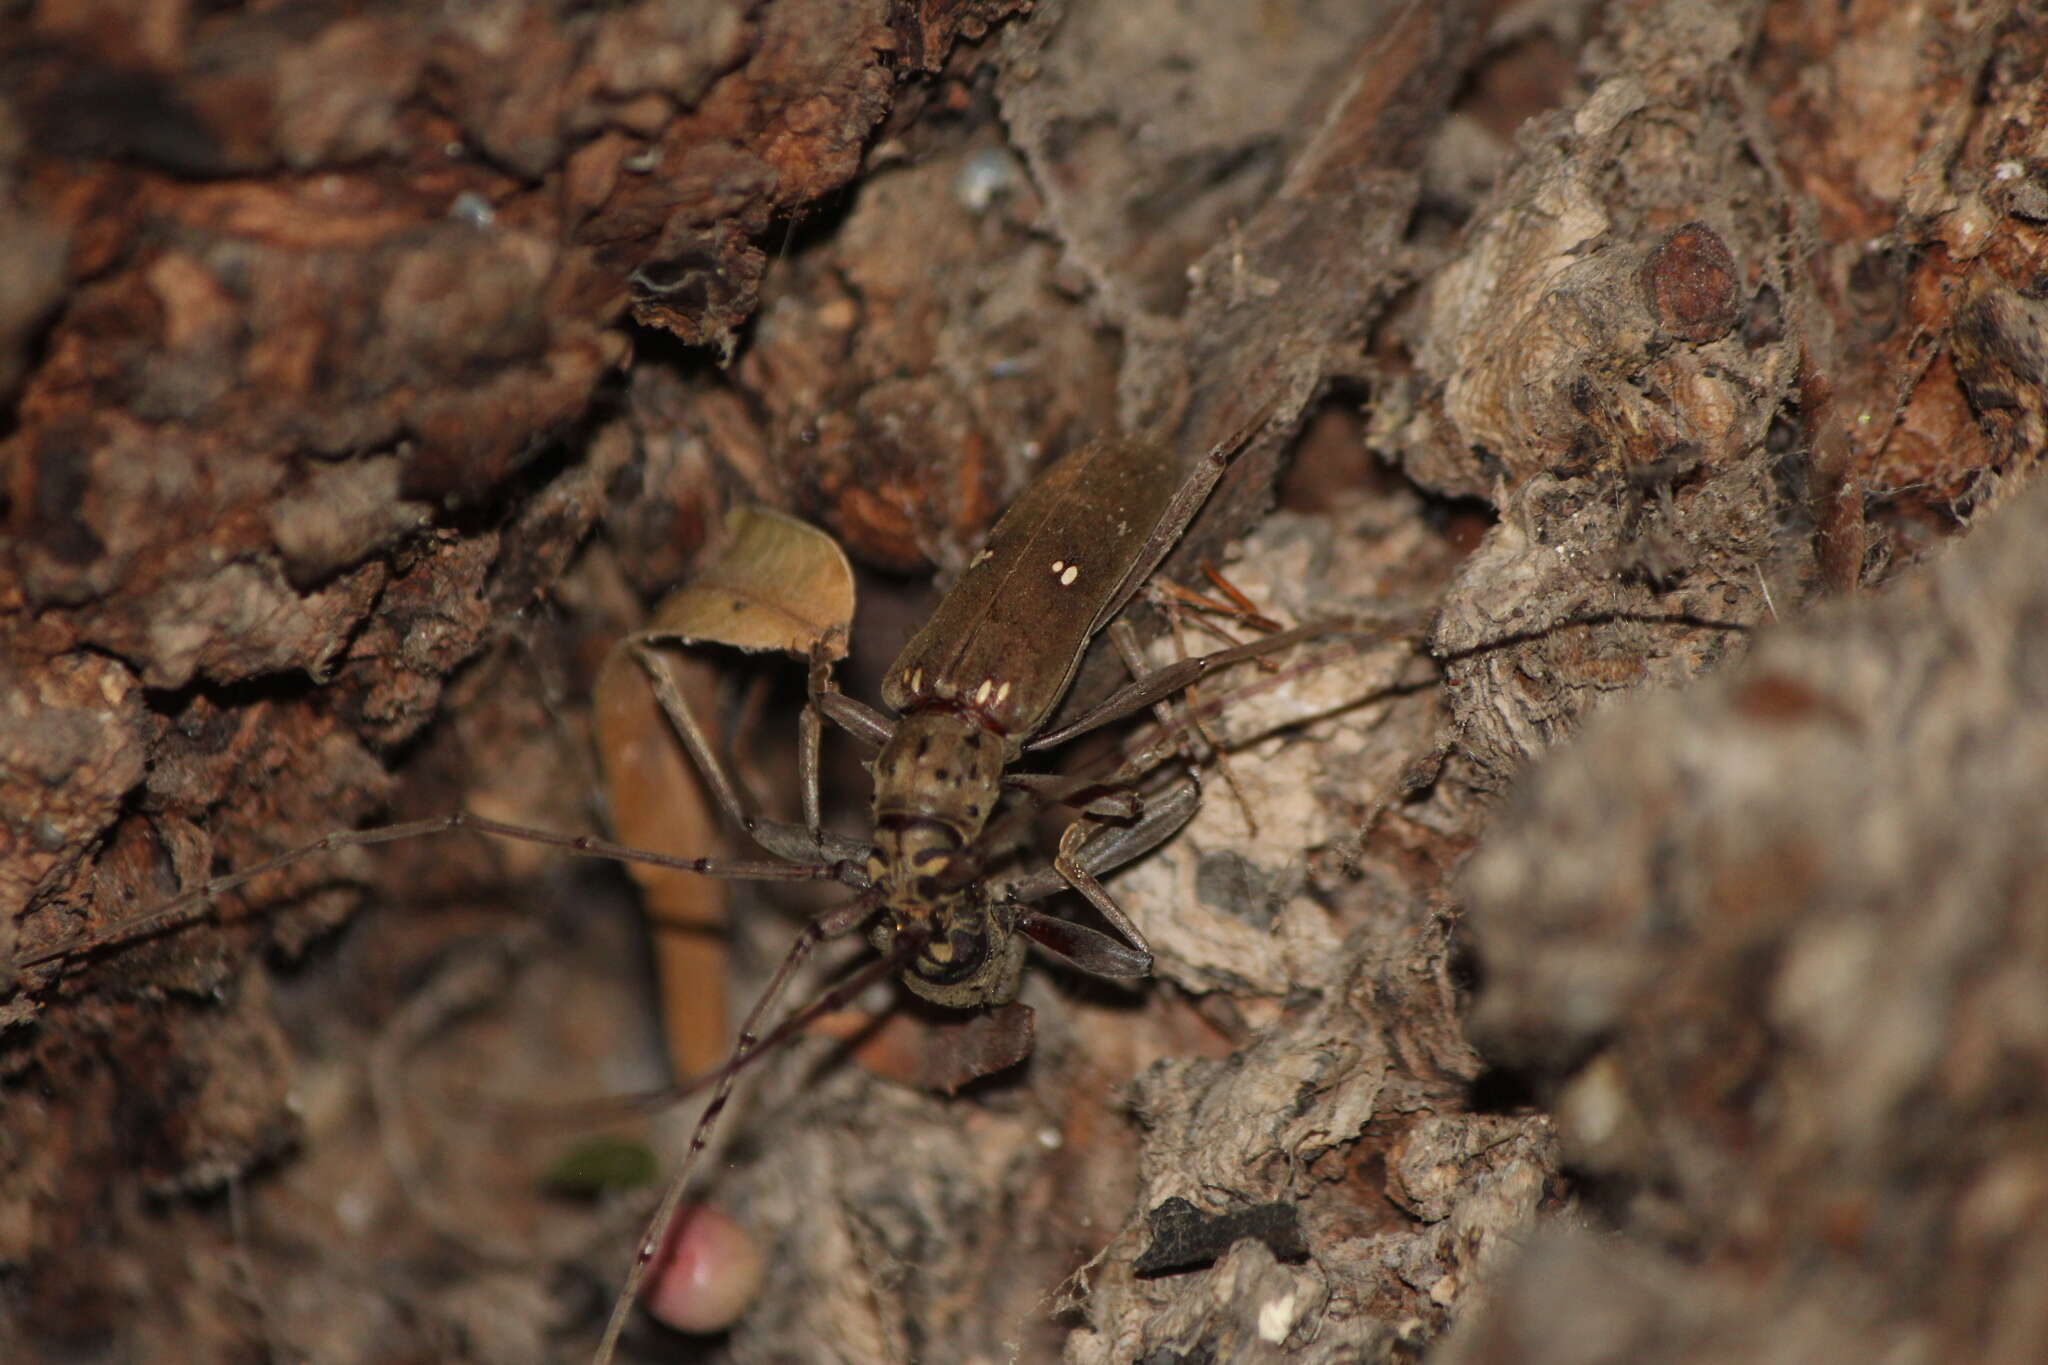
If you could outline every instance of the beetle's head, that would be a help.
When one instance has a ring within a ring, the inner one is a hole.
[[[964,1009],[1009,1003],[1017,995],[1025,952],[1025,940],[1014,931],[1014,911],[1005,904],[993,902],[978,885],[960,893],[917,905],[894,909],[877,920],[870,936],[879,952],[891,953],[900,938],[916,945],[902,965],[902,980],[913,993],[942,1006]]]

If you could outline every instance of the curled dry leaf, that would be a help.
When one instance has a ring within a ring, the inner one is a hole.
[[[762,508],[736,507],[697,574],[660,604],[649,627],[615,644],[603,667],[595,692],[595,725],[614,828],[621,841],[685,857],[721,852],[721,831],[710,796],[660,709],[635,647],[659,647],[670,677],[701,714],[714,680],[713,666],[675,647],[713,642],[753,652],[777,650],[807,658],[815,649],[834,659],[843,654],[854,603],[853,577],[844,555],[830,537],[799,521]],[[710,1070],[725,1053],[724,940],[726,887],[718,880],[676,870],[634,864],[630,872],[641,889],[655,940],[669,1047],[677,1068],[688,1075]]]
[[[719,643],[754,652],[778,650],[804,658],[821,646],[829,659],[843,658],[854,607],[854,587],[850,568],[840,547],[828,535],[796,519],[759,507],[738,507],[729,514],[722,539],[693,578],[661,603],[650,626],[625,642],[664,645]]]

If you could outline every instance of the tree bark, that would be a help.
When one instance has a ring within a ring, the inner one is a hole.
[[[683,576],[730,504],[762,501],[825,525],[869,572],[842,685],[868,699],[898,646],[1034,470],[1103,429],[1160,430],[1188,457],[1263,412],[1267,418],[1165,572],[1212,595],[1210,560],[1269,617],[1383,622],[1201,683],[1203,808],[1186,831],[1110,885],[1154,944],[1158,979],[1133,993],[1034,969],[1035,1053],[947,1098],[914,1087],[945,1030],[881,993],[746,1078],[701,1182],[768,1250],[763,1296],[706,1358],[896,1360],[1754,1359],[1766,1340],[1810,1358],[2031,1359],[2039,1338],[2043,965],[2028,835],[2039,826],[2039,496],[2021,495],[2044,444],[2042,15],[2013,4],[1815,6],[1747,0],[1523,6],[1045,0],[793,0],[204,11],[136,1],[23,9],[0,23],[0,513],[0,1354],[9,1359],[578,1359],[593,1344],[649,1196],[567,1197],[541,1178],[573,1139],[530,1109],[658,1084],[664,1067],[627,883],[537,847],[448,836],[309,858],[220,897],[196,923],[130,942],[118,927],[188,888],[340,829],[461,809],[574,833],[603,829],[588,702],[605,647]],[[741,774],[788,818],[801,670],[716,655]],[[742,1010],[819,898],[736,889],[729,990]],[[831,823],[860,834],[868,788],[852,745],[828,740]],[[642,1322],[632,1359],[700,1349]],[[1080,688],[1099,693],[1123,665],[1100,649]],[[1135,721],[1066,761],[1143,742]],[[1145,606],[1156,660],[1184,647]],[[106,949],[40,961],[81,934]]]

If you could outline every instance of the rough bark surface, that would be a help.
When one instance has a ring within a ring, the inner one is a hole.
[[[1564,1152],[1626,1237],[1626,1258],[1579,1227],[1533,1247],[1500,1296],[1445,1355],[1450,1360],[1865,1358],[1907,1352],[1915,1358],[2015,1362],[2039,1356],[2038,1274],[2048,1261],[2041,1138],[2048,1101],[2048,911],[2037,842],[2048,741],[2041,668],[2048,596],[2040,565],[2048,502],[2037,490],[1985,520],[1971,539],[1867,600],[1837,603],[1760,637],[1746,659],[1695,689],[1630,700],[1540,767],[1473,861],[1465,885],[1487,981],[1471,1023],[1481,1049],[1546,1081]],[[1548,1324],[1557,1302],[1612,1277],[1577,1341]]]
[[[1269,616],[1402,622],[1202,681],[1196,821],[1111,888],[1152,940],[1158,979],[1132,992],[1034,970],[1032,1058],[948,1098],[920,1091],[941,1031],[883,991],[747,1078],[700,1181],[767,1249],[763,1297],[727,1334],[697,1342],[639,1323],[630,1359],[1220,1361],[2036,1358],[2040,1327],[2044,943],[2029,842],[2044,784],[2040,496],[2020,495],[2048,435],[2041,259],[2048,216],[2048,24],[2035,6],[1712,0],[1523,6],[1215,0],[724,0],[244,9],[117,3],[12,10],[0,32],[0,1358],[560,1361],[588,1353],[650,1200],[553,1192],[542,1175],[572,1139],[529,1108],[657,1084],[664,1070],[625,880],[534,846],[449,837],[324,854],[225,894],[197,924],[61,962],[40,955],[330,830],[463,808],[572,832],[601,828],[587,702],[605,647],[680,577],[732,501],[761,500],[819,521],[871,570],[843,684],[865,698],[927,602],[1037,466],[1104,428],[1154,428],[1189,458],[1257,413],[1270,415],[1167,570],[1188,583],[1215,559]],[[720,719],[747,776],[787,813],[795,670],[711,656],[737,679]],[[731,995],[743,1007],[818,896],[736,894]],[[866,779],[846,744],[827,771],[835,826],[859,830]],[[1066,762],[1144,741],[1133,721]]]

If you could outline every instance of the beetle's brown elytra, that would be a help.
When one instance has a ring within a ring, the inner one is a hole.
[[[1057,462],[1020,495],[926,624],[905,647],[883,682],[882,699],[899,714],[937,703],[969,704],[991,730],[1022,745],[1064,695],[1088,641],[1123,605],[1186,526],[1166,524],[1177,497],[1191,482],[1207,495],[1215,455],[1184,480],[1165,441],[1127,436],[1094,441]],[[1131,569],[1143,562],[1143,570],[1131,581]]]

